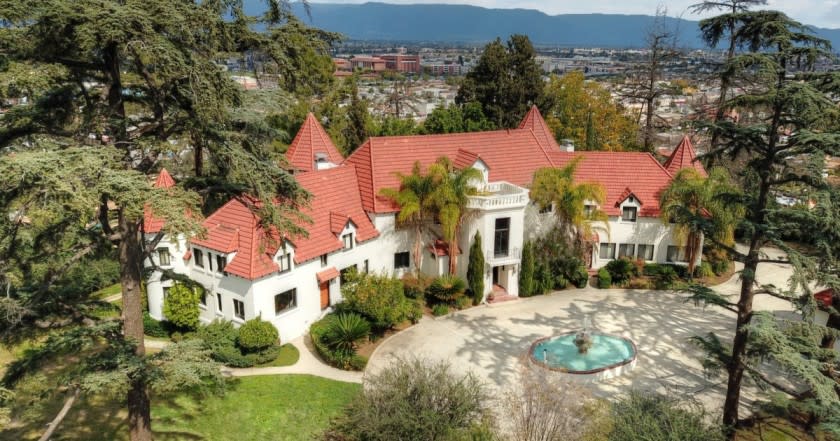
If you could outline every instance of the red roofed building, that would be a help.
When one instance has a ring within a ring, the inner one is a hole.
[[[650,262],[685,264],[681,241],[673,236],[671,225],[660,221],[659,197],[681,167],[693,167],[705,173],[696,161],[690,142],[685,138],[664,167],[651,154],[635,152],[570,152],[558,144],[535,106],[516,129],[439,135],[372,137],[344,160],[316,119],[310,113],[286,154],[300,186],[311,195],[310,205],[301,211],[309,221],[298,223],[309,234],[296,236],[264,231],[253,209],[257,202],[246,198],[231,200],[204,220],[206,235],[192,238],[188,248],[185,241],[162,244],[173,256],[178,248],[188,260],[170,268],[204,285],[207,291],[201,305],[203,322],[222,317],[240,323],[257,316],[275,324],[284,342],[299,336],[340,298],[344,275],[352,269],[400,275],[409,270],[414,242],[413,230],[399,226],[395,218],[400,208],[382,194],[382,190],[399,187],[398,173],[409,174],[417,161],[424,171],[440,157],[447,157],[457,169],[472,167],[482,172],[482,178],[473,183],[478,192],[467,201],[468,216],[462,227],[457,273],[464,277],[474,234],[481,232],[485,262],[485,293],[501,291],[516,297],[522,245],[527,240],[537,240],[558,221],[550,209],[541,209],[531,202],[528,189],[536,170],[547,167],[562,167],[580,157],[574,180],[602,185],[607,197],[600,208],[610,217],[606,224],[594,224],[593,247],[587,261],[593,269],[625,256]],[[423,240],[421,271],[431,276],[443,274],[448,266],[448,246],[434,226]],[[150,278],[148,285],[150,314],[160,320],[165,292],[171,282]],[[171,185],[171,179],[161,174],[160,185]],[[156,220],[149,214],[148,225],[154,230]]]
[[[701,163],[697,160],[695,152],[689,137],[686,134],[665,163],[664,166],[672,175],[676,175],[678,171],[684,168],[694,168],[702,177],[708,177],[707,173]]]
[[[287,150],[285,155],[287,160],[295,172],[306,172],[333,167],[343,161],[343,157],[314,115],[310,112]]]
[[[154,216],[150,207],[146,206],[144,210],[144,216],[143,231],[148,234],[151,233],[156,233],[160,232],[164,225],[164,220]],[[164,167],[159,173],[153,185],[155,188],[170,188],[174,186],[175,181]]]

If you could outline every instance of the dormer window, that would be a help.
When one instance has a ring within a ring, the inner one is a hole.
[[[291,265],[291,253],[287,252],[278,256],[278,263],[280,268],[280,272],[283,273],[291,270],[292,266]]]
[[[354,235],[353,233],[347,233],[342,236],[342,238],[343,246],[344,250],[348,250],[353,249],[355,240]]]
[[[622,212],[622,221],[629,222],[636,222],[637,216],[637,207],[623,207]]]
[[[171,264],[171,257],[168,248],[161,248],[157,250],[158,254],[159,262],[160,266],[164,267],[172,265]]]
[[[216,255],[216,265],[217,271],[222,274],[227,263],[226,258],[224,255]]]
[[[203,254],[202,250],[193,248],[193,252],[194,262],[196,266],[203,268],[204,266],[204,261]]]
[[[597,206],[592,204],[585,204],[583,213],[586,218],[590,218],[593,214],[597,208]]]

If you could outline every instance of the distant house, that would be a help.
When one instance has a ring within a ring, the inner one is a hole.
[[[201,303],[201,321],[208,322],[218,317],[238,323],[258,316],[276,325],[284,342],[297,337],[341,299],[342,275],[352,268],[364,272],[384,272],[401,276],[411,267],[412,232],[398,226],[395,218],[400,208],[381,194],[382,189],[398,187],[397,173],[409,173],[417,160],[424,169],[444,155],[458,168],[472,167],[482,172],[481,194],[470,198],[467,207],[472,212],[462,229],[458,275],[465,276],[470,242],[477,231],[482,232],[485,261],[485,294],[495,291],[517,296],[522,245],[526,240],[538,238],[557,221],[552,209],[541,209],[530,200],[528,187],[536,170],[546,167],[561,167],[581,156],[574,179],[603,185],[607,201],[600,208],[609,215],[608,225],[593,225],[597,233],[586,259],[589,267],[596,270],[616,258],[629,257],[649,262],[686,264],[683,244],[674,237],[672,226],[660,220],[659,195],[680,168],[693,167],[704,173],[687,138],[682,141],[664,167],[646,152],[575,152],[557,143],[538,110],[534,106],[517,129],[458,134],[372,137],[343,159],[315,117],[309,114],[286,154],[287,162],[300,186],[312,194],[311,205],[303,211],[313,222],[299,225],[309,232],[306,238],[265,230],[251,208],[260,202],[241,197],[230,201],[205,219],[206,238],[165,238],[152,258],[155,264],[191,278],[207,288]],[[445,245],[438,234],[427,239],[422,271],[433,276],[443,274],[449,266]],[[163,320],[162,304],[172,281],[163,279],[161,271],[151,271],[147,283],[149,311],[152,317]],[[149,240],[162,230],[163,222],[147,209],[144,230]],[[174,180],[163,170],[156,185],[164,187],[174,185]]]

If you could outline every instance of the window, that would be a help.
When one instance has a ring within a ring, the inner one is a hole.
[[[615,247],[616,249],[615,243],[600,243],[599,258],[602,259],[614,259],[615,253]]]
[[[410,256],[409,252],[399,252],[394,254],[394,268],[397,269],[404,268],[408,268],[410,264]]]
[[[589,204],[585,204],[584,207],[584,215],[586,218],[590,218],[597,208],[596,205]]]
[[[163,287],[162,292],[163,290],[163,297],[164,301],[166,300],[169,294],[169,292],[171,288],[169,287]]]
[[[207,297],[206,293],[202,291],[200,297],[200,305],[204,307],[208,306],[207,305]]]
[[[297,300],[296,289],[292,289],[276,295],[275,294],[274,300],[275,310],[275,314],[279,315],[284,312],[295,308],[297,304]]]
[[[364,264],[364,271],[366,274],[369,273],[369,260],[367,259],[365,259]]]
[[[342,236],[342,238],[343,246],[345,250],[349,250],[353,248],[354,244],[354,235],[353,233],[349,233]]]
[[[668,246],[667,251],[667,255],[666,260],[669,262],[687,262],[687,258],[685,254],[685,247],[679,246]]]
[[[539,207],[539,209],[538,213],[541,214],[547,214],[552,212],[553,210],[552,204],[548,204],[547,206],[543,207]]]
[[[340,270],[340,282],[342,285],[347,281],[348,277],[351,272],[355,273],[357,269],[355,265],[352,265],[347,267]]]
[[[618,251],[618,257],[620,258],[627,257],[631,258],[634,256],[635,246],[634,244],[620,244]]]
[[[281,274],[282,273],[291,270],[291,254],[289,253],[285,253],[278,257],[278,260]]]
[[[241,301],[236,299],[233,299],[234,309],[234,316],[240,319],[244,319],[245,317],[245,313],[244,302]]]
[[[217,312],[222,314],[223,310],[222,295],[219,293],[217,293]]]
[[[226,257],[222,255],[217,255],[216,258],[217,270],[219,273],[223,273],[226,266]]]
[[[157,250],[159,259],[159,262],[160,266],[170,266],[171,264],[171,258],[168,248],[161,248]]]
[[[194,259],[195,264],[199,267],[203,268],[204,267],[204,263],[203,254],[202,250],[196,249],[194,247],[193,251]]]
[[[648,261],[653,261],[654,246],[650,244],[638,244],[637,249],[636,255],[637,259]]]
[[[494,250],[494,255],[498,257],[508,256],[510,222],[510,218],[497,218],[495,221]]]
[[[622,221],[633,222],[635,222],[637,217],[637,207],[623,207],[622,212]]]
[[[208,252],[208,256],[207,254],[208,260],[208,267],[209,271],[213,272],[213,254]]]
[[[320,256],[320,260],[321,266],[322,268],[327,266],[328,262],[328,254],[324,254]]]

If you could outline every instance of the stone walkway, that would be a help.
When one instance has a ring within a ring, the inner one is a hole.
[[[527,366],[526,355],[531,343],[541,337],[579,329],[584,316],[589,315],[594,326],[606,332],[630,337],[638,347],[638,362],[635,370],[628,375],[590,385],[598,396],[611,396],[632,388],[651,389],[681,396],[692,396],[709,405],[709,409],[719,409],[726,384],[722,378],[705,379],[701,363],[703,353],[690,342],[690,337],[714,332],[724,340],[731,340],[735,322],[733,313],[714,307],[703,308],[686,301],[684,296],[671,292],[647,290],[614,289],[604,290],[589,287],[556,292],[546,295],[497,304],[480,306],[439,318],[426,320],[394,336],[379,346],[370,359],[366,373],[375,372],[387,365],[396,357],[414,356],[451,361],[456,372],[473,372],[499,391],[507,390],[515,385],[520,370]],[[781,265],[762,264],[758,270],[760,282],[784,286],[790,274],[789,268]],[[755,309],[772,311],[780,317],[792,314],[790,305],[783,301],[763,295],[755,298]],[[741,280],[737,276],[714,288],[723,294],[738,295]],[[758,391],[747,388],[742,393],[746,401],[755,400]]]

